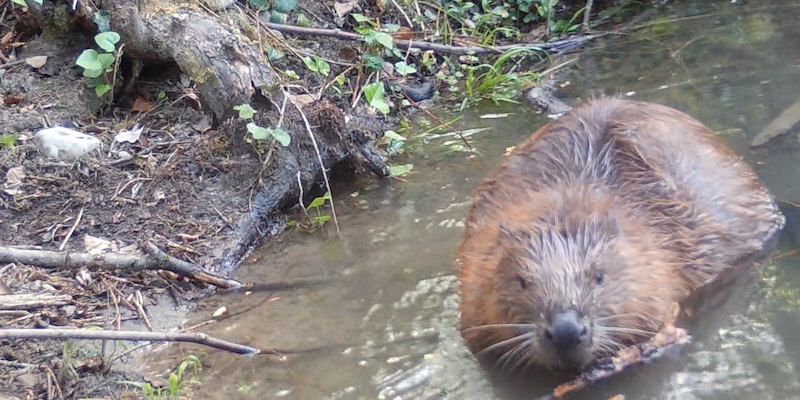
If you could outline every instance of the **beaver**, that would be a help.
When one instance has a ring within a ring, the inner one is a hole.
[[[727,270],[761,259],[785,223],[774,199],[751,168],[707,127],[687,114],[666,106],[614,98],[592,100],[542,127],[508,154],[476,189],[459,249],[460,321],[462,335],[469,349],[480,359],[490,360],[502,370],[527,370],[534,368],[563,373],[576,373],[628,346],[648,340],[663,327],[674,306]]]

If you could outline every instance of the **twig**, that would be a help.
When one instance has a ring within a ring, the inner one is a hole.
[[[331,209],[336,231],[338,236],[341,236],[341,233],[335,208],[333,195],[330,183],[322,157],[310,123],[307,117],[300,106],[295,101],[291,95],[284,90],[284,97],[289,99],[293,105],[299,112],[303,120],[307,132],[311,140],[317,156],[322,174],[329,194],[330,194],[330,203]]]
[[[586,4],[584,8],[583,25],[583,30],[587,32],[590,28],[591,14],[593,7],[593,0],[587,0]]]
[[[393,41],[396,46],[403,49],[412,48],[424,51],[430,50],[443,54],[463,55],[472,54],[478,55],[492,53],[501,54],[508,51],[523,48],[529,48],[549,52],[560,52],[606,35],[612,34],[612,31],[545,43],[526,43],[497,46],[475,47],[452,46],[420,41],[415,41],[394,39]],[[360,40],[362,35],[343,31],[319,28],[310,28],[272,23],[265,23],[266,27],[280,32],[311,36],[324,36],[347,40]]]
[[[116,340],[162,342],[186,342],[198,344],[242,355],[252,355],[261,354],[262,350],[252,347],[230,342],[212,337],[203,333],[175,333],[153,332],[123,331],[109,331],[78,329],[0,329],[0,339],[67,339],[90,340]]]
[[[67,243],[73,234],[75,230],[79,224],[81,222],[85,207],[82,206],[75,221],[71,227],[68,231],[64,239],[59,247],[60,251],[64,249]]]
[[[87,267],[94,267],[132,271],[153,270],[165,270],[209,284],[222,288],[235,288],[244,285],[239,281],[214,275],[204,271],[199,267],[171,256],[162,251],[152,243],[147,243],[146,248],[147,256],[138,253],[126,254],[113,253],[97,255],[87,253],[73,252],[22,249],[13,247],[0,246],[0,263],[11,262],[34,265],[46,268],[68,268],[73,269]]]
[[[413,28],[413,24],[411,20],[403,8],[398,4],[396,0],[390,0],[391,2],[398,10],[403,16],[406,20],[410,28]]]

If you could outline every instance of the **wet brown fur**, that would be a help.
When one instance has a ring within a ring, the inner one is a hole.
[[[763,249],[765,242],[782,228],[784,220],[772,198],[750,167],[701,123],[679,111],[659,105],[609,98],[592,101],[541,128],[509,154],[476,190],[459,253],[459,276],[461,284],[461,329],[468,346],[475,354],[490,356],[504,367],[541,367],[558,370],[575,365],[563,365],[563,358],[541,338],[546,316],[569,307],[577,309],[589,324],[592,339],[569,363],[583,367],[623,346],[644,340],[661,328],[673,301],[679,302],[727,268],[740,264]],[[514,350],[513,343],[482,351],[525,332],[518,327],[482,327],[490,324],[527,324],[531,339],[524,349]]]

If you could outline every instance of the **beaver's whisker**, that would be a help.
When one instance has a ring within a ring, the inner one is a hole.
[[[506,328],[510,329],[513,328],[531,330],[536,326],[532,324],[486,324],[462,329],[462,333],[469,332],[475,330],[487,329],[502,328]]]
[[[653,335],[658,332],[639,329],[622,327],[606,326],[595,326],[595,329],[604,333],[629,333],[644,336],[648,336]]]
[[[622,314],[618,314],[610,315],[596,318],[595,317],[593,321],[596,323],[606,321],[610,319],[622,318],[627,317],[634,317],[643,318],[644,316],[643,314],[639,313],[620,313]]]
[[[505,340],[493,344],[479,351],[477,354],[479,356],[488,352],[490,352],[500,347],[515,343],[531,338],[534,333],[532,332],[526,332],[521,334]]]

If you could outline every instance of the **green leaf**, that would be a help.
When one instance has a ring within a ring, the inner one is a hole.
[[[270,4],[269,0],[247,0],[247,4],[248,3],[252,6],[257,9],[266,9],[268,8]]]
[[[374,31],[372,27],[364,26],[357,26],[353,29],[358,33],[365,36]]]
[[[96,93],[97,97],[101,97],[109,91],[111,90],[111,85],[106,83],[101,83],[103,84],[98,84],[95,88]]]
[[[326,200],[324,197],[317,197],[308,205],[307,209],[317,208],[320,207],[325,204]]]
[[[239,118],[242,119],[252,119],[255,114],[256,114],[256,110],[252,108],[249,104],[245,103],[237,106],[234,106],[233,109],[239,113]]]
[[[366,67],[372,71],[379,71],[382,69],[384,60],[377,56],[369,54],[364,54],[362,57]]]
[[[298,14],[297,17],[296,25],[302,27],[309,27],[311,23],[310,22],[308,18],[303,14]]]
[[[287,147],[291,142],[291,138],[288,132],[279,127],[275,129],[270,129],[272,135],[282,146]]]
[[[270,15],[269,21],[273,23],[285,24],[288,18],[288,15],[284,13],[276,12],[278,11],[272,11]]]
[[[270,133],[267,128],[261,127],[252,122],[247,124],[247,129],[249,133],[251,133],[252,137],[257,140],[263,140],[270,136]]]
[[[392,140],[403,141],[407,140],[406,138],[392,130],[388,130],[384,132],[384,138],[386,138]]]
[[[291,138],[288,132],[281,128],[271,129],[273,128],[266,128],[259,126],[254,123],[247,123],[247,129],[249,133],[251,133],[252,137],[256,140],[264,140],[269,137],[273,138],[280,143],[284,147],[288,146],[291,142]]]
[[[76,61],[76,65],[88,70],[102,70],[103,68],[102,63],[98,59],[98,52],[92,49],[87,49],[82,52]]]
[[[376,31],[373,31],[364,36],[365,42],[369,44],[379,43],[383,46],[388,49],[392,49],[394,47],[394,43],[392,37],[388,33]]]
[[[309,70],[320,73],[326,77],[330,72],[330,65],[326,61],[315,55],[314,55],[310,57],[307,56],[303,58],[303,62]]]
[[[100,77],[103,71],[102,69],[85,69],[83,73],[83,76],[89,78],[96,78]]]
[[[115,51],[115,45],[119,42],[121,38],[119,34],[110,30],[109,32],[104,32],[97,34],[94,38],[99,47],[107,52],[111,53]]]
[[[111,30],[110,23],[111,18],[111,14],[107,11],[98,11],[92,14],[92,20],[97,26],[97,32],[107,32]]]
[[[374,24],[373,19],[369,17],[359,13],[351,13],[350,15],[359,23],[367,22],[371,24]]]
[[[364,86],[364,93],[368,103],[373,107],[382,113],[386,114],[391,110],[387,102],[386,104],[384,86],[382,82],[374,82]]]
[[[285,56],[284,53],[272,46],[267,46],[267,53],[268,59],[269,61],[273,61],[281,59]]]
[[[299,75],[293,70],[286,70],[282,72],[288,77],[292,79],[299,79]]]
[[[275,0],[274,5],[274,11],[286,14],[296,10],[298,7],[298,0]]]
[[[19,135],[11,133],[3,133],[5,134],[0,134],[0,148],[6,147],[9,148],[14,148],[17,142]]]
[[[105,70],[111,68],[114,64],[116,59],[115,58],[114,54],[109,53],[106,53],[102,54],[98,54],[97,60],[101,63],[103,69]]]
[[[407,65],[405,61],[399,61],[395,63],[395,69],[398,74],[403,75],[407,75],[416,73],[417,71],[416,67],[412,64],[408,64]]]
[[[413,164],[405,164],[401,165],[389,166],[389,170],[391,175],[397,177],[402,176],[408,174],[412,169],[413,171]]]

